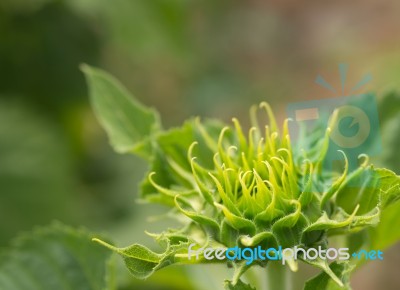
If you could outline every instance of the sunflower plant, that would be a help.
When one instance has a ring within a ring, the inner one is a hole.
[[[399,199],[400,177],[388,169],[374,167],[366,154],[359,155],[359,167],[350,171],[346,154],[342,151],[337,151],[338,159],[343,160],[341,171],[336,171],[324,166],[332,127],[336,123],[335,113],[328,126],[295,145],[291,140],[288,120],[279,128],[270,105],[264,102],[250,109],[250,130],[245,130],[237,118],[233,118],[231,124],[225,124],[217,120],[202,120],[195,118],[186,121],[181,127],[164,130],[157,112],[138,103],[118,81],[103,71],[84,65],[94,111],[99,121],[106,131],[113,147],[119,153],[133,153],[149,161],[149,170],[140,186],[139,196],[142,201],[162,204],[169,208],[168,215],[179,220],[182,227],[149,234],[161,245],[163,252],[155,252],[143,245],[135,244],[121,249],[98,239],[93,239],[122,256],[128,269],[136,278],[145,279],[156,271],[173,264],[219,263],[234,269],[232,277],[224,282],[225,289],[256,289],[243,278],[252,267],[274,268],[278,270],[268,280],[269,289],[285,289],[285,271],[296,272],[300,263],[310,264],[322,272],[305,283],[304,289],[350,289],[349,276],[360,262],[350,257],[347,261],[330,261],[319,258],[311,260],[301,255],[296,259],[288,259],[284,266],[275,267],[281,262],[269,259],[257,260],[250,264],[245,261],[215,260],[189,259],[188,247],[194,243],[199,252],[208,247],[234,248],[259,247],[318,249],[327,249],[332,240],[355,251],[366,245],[364,237],[372,233],[367,229],[378,225],[383,211]]]

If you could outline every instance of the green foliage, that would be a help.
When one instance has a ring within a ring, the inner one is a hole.
[[[54,222],[54,224],[45,228],[39,228],[16,239],[10,248],[2,254],[0,262],[0,289],[15,290],[71,289],[82,290],[111,290],[115,289],[113,278],[113,269],[110,263],[110,252],[98,245],[94,245],[90,240],[90,234],[83,230],[76,230]]]
[[[384,249],[388,248],[393,245],[400,240],[400,231],[395,228],[394,229],[394,225],[398,225],[400,221],[399,222],[400,202],[392,205],[383,211],[380,218],[380,223],[375,227],[369,229],[370,243],[370,249]]]
[[[179,251],[187,249],[188,244],[180,242],[179,244],[173,245],[168,245],[167,249],[163,254],[158,254],[152,251],[146,247],[138,244],[134,244],[128,247],[120,249],[114,247],[98,239],[93,240],[109,248],[117,253],[122,256],[128,269],[136,278],[143,279],[147,278],[157,270],[172,264],[179,261],[178,255]]]
[[[233,283],[229,281],[225,281],[225,289],[228,290],[255,290],[255,288],[254,288],[249,285],[244,283],[240,280],[235,285],[231,284]]]
[[[339,276],[342,281],[344,281],[344,287],[339,286],[330,279],[330,276],[323,272],[306,282],[304,289],[305,290],[325,289],[328,290],[347,290],[351,289],[350,284],[350,280],[349,280],[352,268],[346,263],[339,263],[335,262],[331,264],[331,268],[335,275]]]
[[[23,0],[3,0],[0,4],[0,33],[2,37],[2,44],[0,48],[0,92],[10,95],[14,98],[22,98],[34,107],[59,121],[62,113],[66,114],[78,104],[82,103],[85,86],[84,81],[79,74],[77,67],[81,62],[97,63],[100,55],[100,36],[89,20],[82,17],[81,13],[74,11],[66,1],[40,0],[33,0],[28,2]]]
[[[136,278],[146,278],[155,271],[173,263],[192,263],[187,257],[187,244],[196,243],[199,248],[216,246],[229,247],[254,247],[261,246],[291,248],[297,246],[305,249],[321,247],[326,249],[331,235],[349,235],[378,224],[382,211],[399,199],[400,177],[390,170],[377,168],[370,164],[368,156],[360,155],[360,167],[350,173],[346,155],[342,152],[344,164],[343,172],[328,171],[322,167],[329,144],[330,133],[335,117],[322,134],[307,138],[306,147],[292,149],[288,128],[288,119],[283,126],[283,130],[278,129],[272,110],[267,103],[261,103],[260,107],[268,116],[270,125],[262,126],[257,122],[257,107],[251,109],[252,128],[245,134],[238,120],[233,118],[233,126],[226,126],[214,121],[200,122],[199,118],[185,123],[183,127],[165,131],[149,126],[155,119],[143,121],[145,133],[132,138],[150,139],[151,151],[151,169],[141,188],[141,198],[149,202],[165,204],[171,208],[171,214],[183,220],[182,228],[152,235],[163,249],[163,253],[157,254],[140,245],[135,244],[130,247],[121,249],[105,244],[123,257],[129,270]],[[111,140],[115,139],[115,134],[130,134],[122,128],[141,126],[136,121],[128,118],[120,118],[115,122],[116,115],[128,107],[130,96],[120,85],[103,73],[97,72],[103,77],[90,79],[91,94],[95,109]],[[312,290],[316,284],[321,289],[349,288],[348,279],[352,267],[349,261],[329,265],[326,260],[308,260],[302,257],[302,261],[323,270],[324,272],[305,286]],[[239,281],[240,277],[249,267],[242,267],[235,262],[236,271],[232,282],[227,282],[227,289],[252,289]],[[104,99],[114,99],[113,112],[99,110]],[[297,271],[297,261],[287,261],[291,271]],[[254,263],[266,267],[268,260]],[[119,107],[118,99],[124,99],[124,107]],[[140,140],[135,139],[126,148],[131,147]],[[102,87],[107,83],[107,90],[93,90]],[[118,151],[127,152],[117,146]]]
[[[400,143],[400,94],[397,92],[392,92],[385,95],[379,104],[380,124],[382,127],[383,137],[383,142],[386,146],[380,163],[385,166],[397,172],[400,170],[400,155],[398,154],[398,150]],[[368,229],[367,239],[363,241],[367,244],[365,246],[371,249],[385,249],[393,245],[400,240],[400,230],[393,229],[393,225],[396,225],[400,223],[400,203],[398,202],[391,205],[383,211],[380,217],[380,221],[377,226]],[[390,179],[386,178],[386,186],[390,183]],[[394,184],[397,181],[393,180]]]
[[[134,100],[126,90],[114,79],[105,72],[82,65],[82,69],[86,74],[89,86],[91,101],[96,115],[107,132],[111,143],[115,150],[120,153],[133,152],[146,156],[152,153],[148,151],[150,138],[154,132],[160,130],[160,124],[158,118],[158,114],[154,111],[143,106]]]
[[[16,235],[18,230],[27,230],[38,224],[47,223],[53,219],[58,219],[67,222],[75,222],[80,215],[78,209],[72,218],[67,208],[76,208],[77,204],[73,199],[73,174],[71,156],[65,140],[56,127],[51,124],[46,123],[46,119],[39,116],[18,102],[8,102],[0,99],[0,185],[0,211],[2,218],[0,222],[0,244],[3,245]]]

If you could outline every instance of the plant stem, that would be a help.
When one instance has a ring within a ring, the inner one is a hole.
[[[267,290],[292,290],[293,288],[292,273],[287,265],[285,266],[278,262],[269,262],[266,268],[267,274]]]

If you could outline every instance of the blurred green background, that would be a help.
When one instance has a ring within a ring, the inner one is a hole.
[[[207,1],[183,0],[53,0],[0,0],[0,247],[5,247],[17,233],[31,229],[35,225],[45,225],[55,219],[73,225],[84,225],[94,230],[108,232],[120,246],[133,241],[151,241],[143,233],[144,229],[155,231],[164,227],[164,222],[148,223],[146,217],[157,213],[156,206],[136,205],[137,182],[144,176],[145,162],[133,156],[120,156],[113,153],[89,106],[86,87],[78,64],[86,63],[106,69],[118,78],[144,103],[158,109],[166,127],[177,126],[190,116],[216,117],[229,121],[235,115],[246,121],[249,106],[264,100],[269,101],[282,121],[287,103],[297,101],[333,97],[332,93],[317,86],[313,81],[319,73],[339,88],[338,62],[347,62],[350,66],[348,81],[351,87],[368,71],[375,79],[364,89],[376,92],[379,99],[391,92],[388,100],[381,100],[380,116],[398,115],[390,121],[382,120],[384,151],[375,162],[400,173],[400,155],[395,152],[400,143],[400,122],[398,109],[393,110],[392,102],[399,102],[399,97],[395,92],[400,89],[400,2],[395,0],[386,1],[358,0],[350,2],[233,0]],[[124,289],[191,289],[197,283],[205,289],[213,289],[213,278],[203,276],[201,267],[190,271],[174,266],[157,274],[145,283],[132,280],[122,269]],[[400,289],[399,267],[400,249],[398,245],[387,251],[385,261],[368,265],[354,276],[354,289]]]

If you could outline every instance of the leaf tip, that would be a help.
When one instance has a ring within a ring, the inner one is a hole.
[[[79,65],[79,69],[85,74],[88,74],[90,72],[91,68],[88,64],[84,63],[82,63]]]
[[[113,251],[118,251],[118,249],[110,244],[104,241],[97,238],[92,238],[92,242],[95,242]]]

